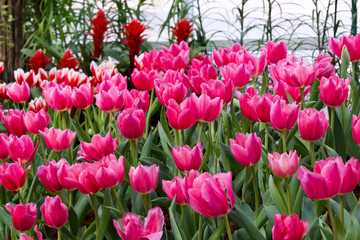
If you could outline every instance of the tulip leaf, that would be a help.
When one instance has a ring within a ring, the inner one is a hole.
[[[150,157],[150,155],[152,147],[152,143],[153,135],[152,137],[152,132],[151,130],[146,141],[141,151],[141,153],[140,158],[149,157]]]
[[[357,199],[354,193],[355,192],[351,192],[349,193],[344,195],[346,201],[349,206],[351,211],[355,211],[354,210],[358,203]]]
[[[111,190],[110,188],[106,188],[105,190],[104,201],[99,227],[98,233],[96,237],[96,240],[101,240],[103,239],[106,232],[107,231],[110,218],[110,209],[106,208],[106,206],[110,206],[111,202]]]
[[[84,240],[88,238],[88,236],[89,236],[96,231],[96,225],[95,221],[93,221],[86,230],[82,236],[80,240]]]
[[[79,122],[79,116],[77,115],[76,114],[75,119],[74,123],[75,121],[74,128],[76,129],[77,135],[79,139],[79,140],[87,142],[91,142],[91,138],[90,137],[83,129]]]
[[[175,218],[176,210],[176,195],[173,200],[169,209],[170,220],[172,231],[176,240],[179,240],[186,239]]]
[[[170,159],[172,156],[170,148],[170,140],[169,140],[167,135],[160,122],[159,122],[158,126],[158,130],[160,139],[161,145],[164,151]]]
[[[166,118],[165,108],[163,108],[161,109],[160,118],[160,122],[163,129],[166,135],[169,142],[174,145],[175,143],[173,137],[171,135],[168,124],[167,117]]]
[[[282,195],[286,195],[285,194],[282,188],[278,187],[275,183],[272,176],[270,174],[269,181],[269,185],[270,195],[272,199],[274,204],[281,214],[286,214],[287,212],[287,204]]]
[[[335,109],[334,128],[334,137],[335,141],[336,151],[343,159],[346,159],[346,142],[344,133],[344,129],[341,123],[340,122],[340,117],[342,113],[341,112],[341,108],[337,108]]]
[[[225,225],[225,219],[213,233],[210,237],[209,240],[215,240],[220,239],[221,235],[224,231]]]
[[[347,70],[349,66],[350,62],[350,56],[346,45],[344,44],[342,49],[341,58],[340,76],[342,78],[346,78],[347,76]]]
[[[244,169],[244,166],[239,163],[234,157],[231,152],[230,148],[231,147],[221,142],[221,148],[227,159],[229,160],[231,168],[233,175],[234,176],[235,176],[239,173]]]
[[[79,220],[77,215],[73,207],[70,207],[68,211],[69,215],[69,218],[70,228],[72,235],[76,236],[78,235],[79,225]]]
[[[54,48],[51,46],[41,38],[37,36],[34,35],[34,37],[38,43],[42,46],[42,48],[46,49],[51,55],[52,56],[58,61],[62,58],[60,53]]]
[[[35,175],[32,182],[31,183],[30,187],[26,196],[26,198],[25,202],[28,202],[26,203],[30,202],[30,198],[32,197],[34,191],[38,185],[39,181],[37,175]]]
[[[0,207],[0,221],[4,223],[6,225],[10,227],[12,226],[12,218],[9,214],[8,215],[2,207]]]
[[[76,239],[76,235],[75,237],[66,227],[62,227],[61,230],[61,235],[64,240],[71,240]]]
[[[274,215],[276,214],[280,214],[279,213],[278,209],[274,206],[265,206],[266,213],[269,220],[269,223],[272,225],[274,225],[275,221]]]
[[[91,207],[89,203],[88,196],[83,194],[78,193],[76,197],[77,200],[76,203],[73,208],[78,218],[79,223],[82,223],[84,220],[88,212],[90,211]],[[73,191],[71,194],[75,195],[76,191]],[[74,195],[73,197],[75,197]]]
[[[349,240],[360,239],[360,226],[358,222],[354,216],[351,216],[351,222],[349,226],[346,230],[345,240]]]

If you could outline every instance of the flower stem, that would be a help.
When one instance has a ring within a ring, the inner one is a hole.
[[[339,195],[340,199],[340,219],[343,226],[344,224],[344,195],[340,194],[342,195]]]
[[[243,202],[245,198],[246,187],[248,179],[249,171],[248,169],[250,168],[246,167],[245,170],[245,177],[242,189],[242,198]]]
[[[47,161],[47,157],[46,157],[44,145],[42,140],[41,135],[37,135],[39,136],[39,140],[42,151],[45,164],[46,166]]]
[[[183,227],[185,213],[186,205],[182,204],[184,205],[181,205],[181,212],[180,225],[181,230]]]
[[[174,131],[175,145],[175,146],[179,146],[179,133],[177,129],[172,130]]]
[[[287,192],[288,206],[288,215],[290,216],[292,213],[291,201],[290,188],[288,178],[289,177],[285,178],[286,188]]]
[[[333,233],[334,237],[334,240],[338,240],[337,230],[336,229],[336,225],[333,213],[331,208],[330,199],[326,199],[326,201],[325,199],[329,213],[330,219],[332,226]]]
[[[152,208],[152,204],[150,194],[148,193],[146,194],[142,194],[142,197],[144,208],[146,212],[146,213]]]
[[[269,124],[267,124],[269,123],[265,124],[265,147],[267,153],[268,151],[268,142],[269,144],[268,132]]]
[[[310,142],[310,147],[311,161],[313,168],[315,165],[315,161],[316,161],[315,157],[314,142]]]
[[[227,235],[228,235],[228,239],[230,240],[234,239],[232,237],[230,226],[228,220],[228,215],[225,215],[224,218],[225,223],[226,227]]]
[[[184,130],[180,130],[181,134],[182,144],[182,146],[186,144],[185,141],[185,134]]]
[[[17,190],[18,195],[20,203],[24,204],[25,203],[22,196],[21,192],[21,188]]]
[[[59,240],[63,239],[61,237],[61,229],[57,229],[57,239]]]
[[[113,199],[115,199],[116,202],[121,213],[121,217],[125,212],[125,211],[117,195],[115,188],[115,187],[114,185],[111,189],[111,191]]]
[[[305,107],[305,102],[304,91],[304,87],[302,87],[301,89],[300,87],[301,99],[301,109],[302,111]]]
[[[286,130],[282,131],[282,139],[283,149],[283,153],[286,153],[286,144],[287,146],[286,141]]]
[[[331,129],[333,133],[334,131],[334,122],[335,112],[335,108],[332,107],[331,110]]]
[[[233,102],[234,98],[232,98],[230,105],[230,112],[234,122],[235,122],[237,129],[238,132],[242,131],[241,130],[239,122],[236,116],[235,111],[233,104]]]
[[[130,140],[131,155],[132,155],[133,160],[133,164],[136,169],[137,166],[137,153],[135,152],[134,141],[136,140]]]
[[[88,121],[89,124],[92,132],[92,135],[95,135],[95,132],[93,124],[91,119],[90,116],[89,112],[89,108],[86,108],[85,111]]]
[[[96,195],[94,194],[92,194],[92,197],[94,209],[95,218],[96,228],[96,235],[98,235],[99,227],[99,221],[98,210],[97,206]]]
[[[112,120],[112,112],[110,112],[109,115],[109,131],[111,135],[111,131],[112,129],[111,130]]]
[[[258,186],[255,170],[255,165],[254,165],[250,167],[252,168],[251,169],[253,174],[253,180],[255,196],[255,215],[257,219],[259,212],[259,205]]]
[[[203,129],[203,122],[200,122],[200,126],[198,138],[197,142],[201,142],[201,138]]]
[[[200,214],[199,219],[199,223],[198,230],[199,228],[198,233],[198,240],[202,240],[202,229],[203,215]]]
[[[146,116],[146,120],[145,135],[145,139],[147,139],[149,130],[150,114],[150,110],[152,106],[154,95],[154,86],[151,91],[151,95],[149,105],[148,111]]]

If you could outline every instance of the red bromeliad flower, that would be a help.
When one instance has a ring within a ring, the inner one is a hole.
[[[51,64],[51,59],[46,58],[46,56],[42,50],[43,49],[40,49],[28,60],[29,64],[28,64],[34,71],[36,75],[41,67],[43,70],[50,62]]]
[[[75,71],[79,70],[79,66],[78,66],[80,63],[75,57],[71,51],[70,49],[67,49],[64,54],[61,60],[60,59],[60,63],[57,63],[58,66],[62,68],[67,68],[77,70]]]
[[[183,41],[187,42],[188,38],[192,36],[191,32],[195,29],[192,28],[193,25],[188,22],[186,18],[183,19],[176,23],[176,25],[171,31],[175,36],[175,38],[178,44],[182,41]]]
[[[121,41],[125,44],[125,45],[129,47],[129,51],[130,65],[132,69],[134,65],[134,57],[140,53],[140,47],[142,43],[147,39],[143,38],[147,35],[143,34],[143,32],[150,27],[146,27],[136,19],[134,19],[128,24],[123,24],[124,27],[126,31],[121,31],[125,36],[126,38]]]
[[[100,9],[97,13],[95,18],[89,20],[92,22],[93,26],[90,26],[91,30],[93,31],[89,34],[91,34],[93,38],[94,47],[93,56],[95,59],[99,58],[102,52],[103,46],[102,48],[102,43],[104,39],[104,35],[108,28],[109,22],[108,22],[102,9]]]

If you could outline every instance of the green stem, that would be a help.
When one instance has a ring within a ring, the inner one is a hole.
[[[67,126],[65,116],[65,111],[62,111],[61,114],[62,120],[63,130],[67,129]]]
[[[200,122],[200,126],[198,138],[197,142],[201,142],[201,138],[203,129],[203,122]]]
[[[42,151],[45,164],[46,166],[47,160],[47,156],[46,158],[45,150],[41,135],[38,135],[40,144]]]
[[[173,128],[175,141],[175,146],[179,146],[179,134],[178,130],[174,129]]]
[[[200,214],[199,219],[199,225],[198,230],[199,228],[198,233],[198,240],[202,240],[202,229],[203,215]]]
[[[181,212],[180,225],[181,230],[183,227],[185,213],[186,205],[182,204],[184,205],[181,205]]]
[[[115,187],[114,185],[111,189],[111,191],[113,199],[115,199],[116,202],[121,213],[121,217],[125,212],[125,211],[119,199],[115,189]]]
[[[316,161],[315,157],[314,142],[310,142],[310,147],[311,161],[313,168],[315,165],[315,161]]]
[[[152,208],[152,204],[150,194],[148,193],[146,194],[142,194],[142,197],[144,208],[146,212],[146,213]]]
[[[112,122],[112,112],[110,112],[109,115],[109,131],[111,135],[112,126],[111,128]]]
[[[72,205],[73,197],[73,191],[71,190],[72,191],[68,191],[69,206],[69,209]]]
[[[90,116],[89,112],[89,108],[86,108],[85,111],[88,121],[89,124],[92,132],[92,135],[95,135],[95,132],[93,124],[91,119]]]
[[[288,206],[288,215],[290,216],[292,213],[291,201],[290,188],[288,178],[285,178],[286,188],[287,192]]]
[[[331,129],[334,134],[334,122],[335,112],[335,108],[331,107]]]
[[[224,218],[226,229],[228,237],[229,240],[230,240],[234,239],[232,237],[230,226],[228,220],[228,215],[225,215]]]
[[[246,167],[245,170],[245,177],[242,189],[242,199],[244,202],[245,197],[246,187],[249,175],[249,170],[247,169],[250,169]]]
[[[253,82],[252,80],[253,84],[253,87],[256,91],[256,78],[254,77],[252,78]]]
[[[255,171],[255,165],[254,165],[250,167],[252,171],[253,175],[253,181],[255,196],[255,215],[257,219],[259,212],[259,198],[258,194],[259,194],[257,179]]]
[[[220,132],[221,120],[222,116],[220,113],[218,120],[218,124],[216,136],[215,151],[216,156],[214,157],[217,157],[218,156],[219,144],[221,136]]]
[[[21,188],[17,190],[18,195],[20,203],[24,204],[25,203],[21,193]]]
[[[182,146],[186,144],[185,141],[185,131],[184,130],[180,130],[181,134],[182,144]]]
[[[344,195],[340,194],[342,195],[339,195],[340,199],[340,219],[343,226],[344,226]]]
[[[287,149],[286,151],[286,144],[287,146],[286,141],[286,130],[282,131],[282,139],[283,149],[283,153],[286,153]]]
[[[135,152],[134,141],[135,140],[130,140],[130,142],[131,153],[133,160],[133,164],[136,169],[137,166],[137,153]]]
[[[61,233],[61,229],[57,229],[57,238],[58,240],[62,240]]]
[[[151,95],[149,105],[148,111],[146,116],[146,120],[145,135],[145,139],[147,139],[149,130],[150,114],[150,110],[152,106],[154,95],[154,86],[151,91]]]
[[[61,151],[56,151],[57,159],[58,162],[61,158]]]
[[[265,124],[265,148],[268,153],[268,145],[269,141],[268,136],[268,132],[269,124],[267,124],[269,123]]]
[[[233,104],[234,98],[232,98],[230,105],[230,112],[234,122],[235,122],[237,129],[238,132],[242,131],[241,130],[240,124],[236,116],[235,111]]]
[[[302,87],[301,89],[300,87],[301,99],[301,110],[305,109],[305,102],[304,91],[304,87]]]
[[[332,226],[333,233],[334,237],[334,240],[338,240],[337,230],[336,229],[336,225],[333,213],[331,208],[330,199],[327,199],[326,201],[325,199],[329,213],[330,219]]]
[[[96,228],[96,235],[98,235],[99,227],[99,221],[98,210],[97,206],[96,195],[94,194],[92,194],[92,197],[94,209],[95,218]]]

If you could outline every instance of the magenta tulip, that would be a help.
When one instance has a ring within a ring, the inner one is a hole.
[[[20,137],[21,138],[14,136],[10,137],[10,139],[8,143],[9,149],[10,157],[13,161],[18,163],[20,162],[24,163],[28,163],[32,161],[36,153],[38,147],[39,141],[36,143],[36,147],[34,149],[34,144],[30,137],[28,135],[24,135]]]
[[[352,133],[353,139],[356,144],[360,146],[360,116],[358,117],[355,116],[357,115],[353,115],[352,118]]]
[[[10,191],[16,191],[20,189],[25,183],[28,169],[32,169],[30,165],[25,171],[22,161],[20,164],[16,163],[9,163],[5,162],[0,165],[0,184],[6,189]]]
[[[275,214],[275,223],[272,229],[272,232],[273,240],[299,240],[303,239],[307,232],[309,226],[309,222],[307,221],[301,221],[299,217],[295,214],[289,216],[285,215]]]
[[[76,135],[76,132],[73,132],[69,129],[62,130],[60,129],[56,129],[52,127],[53,128],[47,129],[49,128],[45,128],[44,131],[39,131],[40,134],[44,137],[47,147],[53,150],[57,151],[61,151],[65,150],[69,148]]]
[[[43,131],[48,125],[51,119],[50,115],[48,115],[44,109],[42,109],[38,112],[36,112],[30,111],[25,113],[24,119],[24,123],[26,127],[28,132],[32,134],[39,134],[39,131]]]
[[[262,146],[261,139],[257,137],[256,133],[253,133],[248,136],[244,135],[246,134],[239,133],[236,136],[236,140],[230,139],[229,138],[230,145],[230,149],[235,159],[241,164],[247,166],[251,166],[257,163],[260,159],[262,150]]]
[[[42,234],[38,229],[38,225],[36,225],[34,229],[35,232],[37,236],[38,240],[43,240],[43,238]],[[20,233],[20,240],[35,240],[35,239],[28,236],[24,233]]]
[[[124,162],[124,158],[122,155],[118,160],[114,154],[110,154],[104,158],[101,164],[99,164],[95,177],[97,182],[100,186],[102,188],[107,188],[112,187],[120,183],[124,180],[125,175]]]
[[[11,213],[12,217],[12,223],[14,228],[19,231],[22,232],[30,230],[35,223],[36,222],[37,212],[37,208],[35,203],[21,204],[19,204],[14,207],[11,203],[7,203],[6,205],[5,203],[5,208]]]
[[[73,88],[73,91],[71,97],[73,104],[76,108],[81,109],[85,109],[92,105],[94,101],[93,89],[92,88],[90,84],[83,84],[78,87]]]
[[[6,134],[2,133],[0,135],[0,150],[1,148],[0,155],[0,161],[4,161],[8,159],[10,157],[9,148],[9,141],[10,139]]]
[[[73,104],[71,96],[72,94],[72,90],[70,86],[64,85],[66,86],[60,85],[54,85],[56,86],[46,87],[43,90],[43,96],[45,97],[46,101],[49,105],[49,106],[55,110],[59,111],[63,111],[68,110],[72,108]]]
[[[297,171],[299,164],[299,158],[296,151],[291,151],[290,149],[289,154],[285,153],[281,154],[281,155],[277,152],[272,153],[274,154],[268,153],[268,158],[270,165],[271,170],[272,170],[275,175],[276,176],[280,178],[286,178],[295,174]]]
[[[318,140],[323,137],[329,125],[328,121],[325,116],[325,114],[323,111],[319,112],[315,109],[313,108],[309,108],[303,110],[299,112],[298,126],[301,138],[305,140],[313,142]]]
[[[190,97],[190,111],[194,118],[201,122],[212,122],[217,119],[217,118],[220,114],[222,110],[223,105],[223,101],[219,98],[211,99],[208,95],[204,94],[201,94],[199,98],[197,97],[195,93],[192,93]]]
[[[192,149],[187,145],[182,146],[184,147],[176,146],[172,149],[172,155],[174,159],[176,165],[179,170],[184,172],[188,172],[191,170],[198,170],[201,164],[202,160],[201,142],[200,144],[200,142]]]
[[[287,56],[287,47],[286,43],[282,41],[280,42],[275,43],[272,41],[268,41],[266,44],[267,58],[268,64],[275,64],[279,61],[286,58]]]
[[[8,114],[6,115],[4,115],[4,124],[7,129],[9,132],[11,134],[19,137],[27,133],[27,129],[24,122],[24,117],[25,113],[24,110],[19,111],[21,110],[15,109],[17,110],[9,110]]]
[[[215,79],[216,80],[211,80],[205,83],[201,83],[201,92],[207,95],[212,99],[216,99],[214,98],[218,97],[222,100],[224,104],[227,104],[232,100],[233,96],[234,86],[232,82],[233,81],[228,81],[224,80],[220,81]]]
[[[220,69],[221,76],[227,81],[232,81],[234,86],[234,88],[239,89],[237,90],[244,88],[248,83],[250,81],[252,69],[254,68],[250,62],[246,63],[243,63],[239,64],[231,63],[221,68]]]
[[[30,95],[30,90],[29,85],[25,82],[20,83],[22,84],[14,83],[10,84],[7,89],[7,94],[11,100],[17,103],[21,103],[27,101]]]
[[[69,215],[66,206],[62,203],[61,199],[58,195],[55,197],[51,197],[47,196],[44,203],[40,208],[42,215],[47,226],[58,229],[65,225],[68,220]]]
[[[296,103],[288,104],[284,101],[286,100],[279,100],[272,104],[270,112],[270,117],[271,125],[276,129],[280,131],[289,130],[291,130],[293,126],[296,122],[297,121],[299,108],[301,106],[294,104]]]
[[[45,99],[41,96],[37,98],[35,98],[29,102],[29,111],[38,112],[43,108],[46,113],[48,110],[48,105]]]
[[[350,77],[345,80],[346,79],[341,79],[337,76],[333,76],[328,78],[324,77],[321,78],[319,89],[321,101],[326,105],[334,108],[340,106],[345,103],[347,99],[349,90],[349,84],[351,81]]]
[[[140,71],[136,69],[135,68],[133,72],[131,75],[131,79],[135,86],[139,91],[150,91],[153,89],[154,85],[154,80],[160,77],[157,72],[158,71],[152,70],[148,72],[144,71],[145,70]]]
[[[128,108],[123,111],[117,118],[119,128],[121,133],[122,133],[125,138],[132,140],[140,138],[144,134],[145,130],[146,123],[145,114],[143,110],[134,108]]]
[[[197,121],[192,115],[190,111],[190,98],[187,98],[182,102],[180,106],[175,100],[171,99],[167,102],[169,103],[166,111],[166,115],[169,123],[171,127],[177,130],[182,130],[187,129],[193,126]]]
[[[66,159],[61,159],[61,160],[57,162],[54,160],[46,162],[46,166],[41,166],[38,168],[38,172],[37,176],[40,181],[48,191],[53,192],[58,192],[63,189],[63,188],[59,180],[59,175],[58,177],[59,169],[64,165],[70,166]]]
[[[155,165],[149,166],[145,166],[141,165],[136,168],[132,167],[131,166],[129,173],[130,183],[135,192],[142,194],[147,194],[155,190],[158,185],[158,183],[159,167]]]
[[[301,64],[297,64],[297,65],[286,67],[284,69],[284,79],[283,79],[289,86],[299,88],[303,88],[308,86],[315,80],[316,74],[316,70],[314,66],[315,65],[308,65],[306,66]]]

